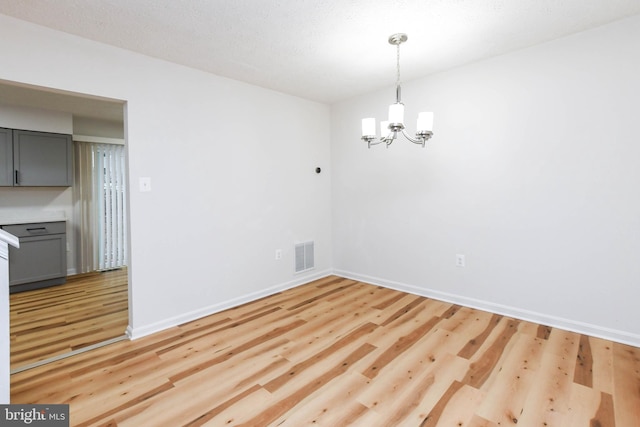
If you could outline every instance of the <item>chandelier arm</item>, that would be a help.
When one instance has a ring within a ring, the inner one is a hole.
[[[363,139],[367,142],[368,146],[368,148],[371,148],[371,146],[379,145],[380,144],[385,143],[388,145],[391,143],[385,138],[376,139],[374,138],[361,138]]]
[[[387,147],[395,140],[397,136],[397,132],[393,131],[392,131],[385,137],[381,139],[386,142]]]
[[[402,133],[406,139],[415,144],[423,145],[421,146],[424,147],[427,139],[429,139],[419,136],[417,137],[419,138],[414,138],[409,135],[404,129],[402,129]]]
[[[367,137],[363,136],[361,139],[365,140],[367,143],[369,148],[372,146],[378,145],[384,143],[386,143],[387,147],[395,140],[397,136],[397,132],[395,131],[391,131],[386,137],[382,137],[378,139],[374,137]]]

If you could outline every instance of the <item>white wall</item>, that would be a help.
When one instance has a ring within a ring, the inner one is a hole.
[[[640,147],[637,128],[640,93],[640,16],[576,35],[402,85],[408,128],[413,131],[418,110],[435,111],[435,135],[426,150],[402,140],[385,149],[382,145],[369,150],[359,138],[361,117],[383,117],[395,94],[391,83],[388,90],[340,103],[332,108],[332,174],[334,267],[341,274],[473,306],[640,345],[640,286],[640,199],[638,195]],[[466,254],[466,268],[455,267],[455,254]]]
[[[73,133],[72,113],[61,112],[43,109],[4,104],[0,103],[0,127],[26,130],[61,133],[68,134]]]
[[[124,139],[124,132],[123,125],[121,122],[84,117],[74,117],[73,124],[73,135],[79,135],[106,138],[119,139]]]
[[[129,162],[131,253],[130,280],[131,335],[140,336],[239,302],[329,273],[331,265],[330,220],[329,110],[327,106],[226,79],[57,32],[0,15],[0,46],[7,60],[0,69],[0,79],[123,100],[127,102],[127,122],[125,126]],[[304,275],[294,275],[293,248],[294,242],[314,239],[316,243],[316,269]],[[138,192],[139,177],[151,177],[151,193]],[[274,249],[284,249],[284,258],[279,261],[274,260]],[[315,166],[323,167],[324,173],[316,175]]]

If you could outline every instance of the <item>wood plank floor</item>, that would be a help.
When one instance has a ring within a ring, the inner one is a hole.
[[[640,427],[640,349],[616,343],[404,293],[338,277],[329,277],[134,341],[123,341],[12,376],[12,403],[69,403],[73,426],[305,426],[453,426],[458,427],[543,426]]]
[[[128,325],[128,281],[126,268],[102,273],[93,273],[84,275],[70,276],[65,284],[57,286],[13,294],[10,297],[10,353],[12,369],[32,364],[44,359],[63,354],[123,335]]]

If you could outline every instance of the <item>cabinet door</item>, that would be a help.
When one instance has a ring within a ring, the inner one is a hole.
[[[10,129],[0,128],[0,186],[13,186],[13,161],[12,138],[12,130]]]
[[[11,247],[9,250],[9,270],[10,286],[58,278],[66,276],[66,235],[51,235],[47,236],[20,238],[20,248],[15,248]]]
[[[13,130],[13,162],[16,173],[14,186],[71,186],[73,178],[72,171],[72,143],[70,135],[18,130]]]

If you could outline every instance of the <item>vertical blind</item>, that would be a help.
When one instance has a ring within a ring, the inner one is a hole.
[[[123,145],[76,142],[75,147],[76,170],[75,193],[76,214],[79,219],[80,232],[79,247],[79,273],[118,268],[127,265],[128,254],[127,239],[125,160],[125,154]]]

